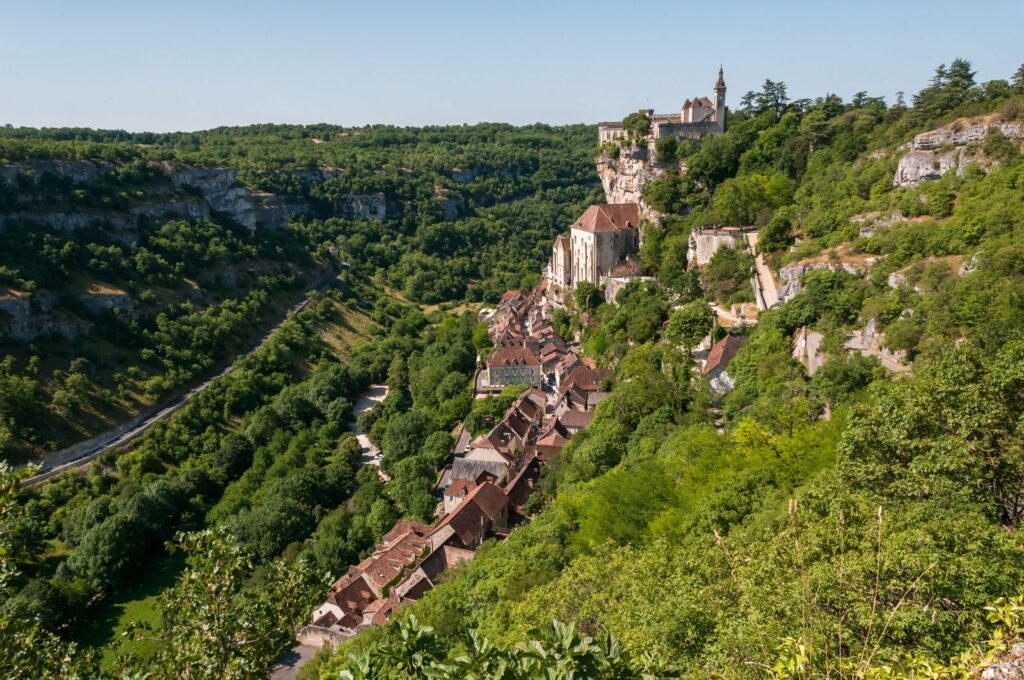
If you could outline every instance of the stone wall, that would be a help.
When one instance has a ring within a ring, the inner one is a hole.
[[[687,259],[691,266],[703,267],[709,262],[717,251],[723,247],[732,248],[746,248],[745,236],[743,231],[736,229],[726,230],[715,228],[693,230],[690,235]]]

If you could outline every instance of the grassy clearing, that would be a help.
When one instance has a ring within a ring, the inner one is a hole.
[[[141,622],[157,626],[159,622],[158,598],[163,591],[173,585],[185,566],[185,559],[182,553],[168,554],[161,551],[147,565],[145,572],[139,575],[138,580],[112,594],[95,610],[76,640],[83,648],[100,650],[104,669],[114,671],[115,652],[131,652],[145,657],[152,654],[161,643],[155,640],[138,640],[122,639],[124,633],[131,622]]]

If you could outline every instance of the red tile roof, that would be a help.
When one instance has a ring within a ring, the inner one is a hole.
[[[449,487],[445,489],[444,494],[448,496],[463,497],[472,491],[478,484],[473,480],[463,479],[459,479],[453,481]]]
[[[640,221],[639,205],[635,203],[624,203],[622,204],[609,204],[591,205],[575,223],[572,228],[588,232],[597,233],[620,231],[629,228],[638,228]]]
[[[745,343],[745,339],[742,336],[727,335],[713,346],[709,354],[707,362],[702,371],[704,375],[708,375],[715,369],[720,367],[724,370],[731,361],[737,352]]]

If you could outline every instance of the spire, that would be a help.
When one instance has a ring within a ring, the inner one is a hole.
[[[726,84],[725,86],[724,78],[723,69],[721,65],[718,74],[718,78],[715,85],[715,90],[719,90],[726,89]]]

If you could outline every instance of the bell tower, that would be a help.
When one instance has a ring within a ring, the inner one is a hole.
[[[715,124],[719,132],[724,132],[726,119],[726,108],[725,104],[726,86],[722,67],[720,66],[717,80],[715,84],[714,91]]]

